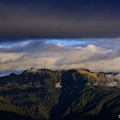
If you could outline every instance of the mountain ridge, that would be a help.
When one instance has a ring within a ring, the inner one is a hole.
[[[80,118],[84,120],[84,119],[95,118],[93,119],[98,120],[102,117],[103,120],[105,120],[108,116],[103,115],[106,113],[110,114],[110,120],[114,119],[118,119],[117,117],[120,112],[120,86],[119,73],[93,72],[87,69],[77,69],[63,70],[59,70],[39,69],[31,68],[22,72],[21,74],[17,75],[14,72],[7,76],[0,77],[0,111],[6,111],[7,115],[9,110],[9,112],[14,112],[16,117],[16,112],[18,117],[22,115],[23,117],[28,116],[26,119],[43,120],[48,120],[48,119],[52,120],[59,119],[63,120],[68,119],[74,119],[79,120]]]

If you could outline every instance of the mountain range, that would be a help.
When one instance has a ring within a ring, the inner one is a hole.
[[[108,72],[93,72],[87,69],[81,69],[59,70],[54,70],[54,71],[47,69],[39,69],[31,68],[22,72],[21,74],[17,75],[14,72],[7,76],[0,77],[0,116],[1,116],[0,120],[58,120],[97,120],[107,120],[105,119],[114,120],[118,120],[120,113],[120,73]]]

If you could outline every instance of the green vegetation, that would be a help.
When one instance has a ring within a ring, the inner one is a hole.
[[[52,71],[45,69],[41,69],[37,70],[33,69],[30,69],[23,72],[23,73],[19,75],[13,74],[13,73],[8,76],[0,78],[0,115],[3,116],[4,120],[8,119],[6,117],[8,114],[9,118],[13,119],[13,116],[17,116],[13,120],[17,120],[17,118],[29,120],[46,120],[50,119],[52,120],[61,119],[65,120],[67,119],[72,120],[73,118],[77,120],[81,119],[84,120],[88,120],[89,118],[93,118],[96,120],[100,120],[102,116],[102,120],[106,120],[106,118],[110,117],[110,120],[116,119],[116,118],[120,113],[120,89],[111,87],[108,87],[103,84],[93,85],[97,82],[107,82],[106,73],[94,73],[88,70],[80,69],[74,69],[66,71]],[[60,82],[63,88],[59,88],[55,87],[56,82],[57,83]],[[109,116],[105,115],[109,113]]]

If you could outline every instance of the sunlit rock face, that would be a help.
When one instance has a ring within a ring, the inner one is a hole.
[[[60,82],[59,82],[55,84],[55,87],[58,88],[62,88],[62,86]]]

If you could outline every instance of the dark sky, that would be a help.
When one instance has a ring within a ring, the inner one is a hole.
[[[88,38],[102,38],[106,37],[109,38],[120,37],[120,0],[0,0],[0,38],[16,38],[29,38],[83,38],[81,37]]]

